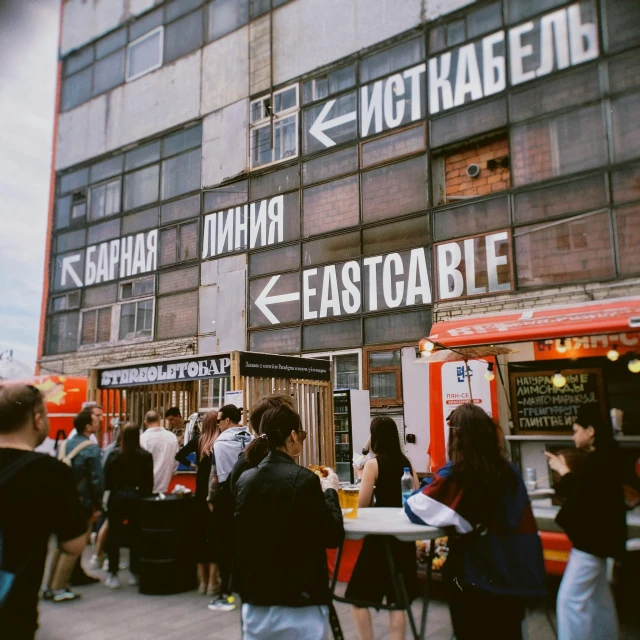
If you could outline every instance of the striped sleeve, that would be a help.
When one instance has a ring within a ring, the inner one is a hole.
[[[449,478],[437,475],[433,481],[419,492],[410,497],[405,504],[405,511],[410,520],[415,523],[439,527],[454,527],[457,532],[463,534],[471,532],[473,528],[469,521],[460,514],[459,508],[462,497],[462,490]]]

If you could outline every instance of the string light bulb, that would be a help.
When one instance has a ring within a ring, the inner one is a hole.
[[[491,381],[495,379],[494,367],[493,363],[489,362],[488,365],[487,371],[485,372],[484,376],[486,380]]]
[[[419,344],[419,350],[422,357],[428,357],[434,349],[436,345],[432,341],[427,338],[423,338]]]
[[[613,345],[611,349],[607,352],[607,357],[610,361],[614,362],[617,361],[620,355],[617,349],[617,345]]]
[[[559,342],[556,347],[556,351],[559,353],[564,353],[567,351],[566,340],[565,338],[561,338]]]
[[[562,371],[556,371],[552,378],[552,381],[553,385],[557,388],[561,388],[565,386],[567,381],[565,376],[560,372]]]
[[[640,373],[640,360],[636,357],[634,356],[628,363],[628,368],[630,372],[635,373]]]

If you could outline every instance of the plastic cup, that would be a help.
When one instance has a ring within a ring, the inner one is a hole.
[[[340,507],[346,511],[344,518],[356,518],[358,510],[359,486],[355,485],[348,485],[340,489],[339,495]]]

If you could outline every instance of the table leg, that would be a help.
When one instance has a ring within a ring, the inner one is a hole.
[[[403,577],[398,571],[397,573],[389,538],[383,535],[383,543],[388,565],[390,570],[391,578],[394,590],[401,602],[400,603],[407,614],[414,639],[418,640],[418,633],[413,616],[411,608],[411,603],[406,588]]]
[[[337,551],[333,574],[330,587],[331,595],[332,599],[329,605],[329,620],[334,640],[344,640],[344,638],[338,616],[333,601],[341,559],[343,548],[341,544]]]
[[[430,584],[432,576],[432,564],[435,553],[435,540],[430,540],[429,551],[427,555],[427,563],[423,596],[423,605],[421,617],[420,640],[424,640],[426,638],[427,618],[428,613],[429,595]]]

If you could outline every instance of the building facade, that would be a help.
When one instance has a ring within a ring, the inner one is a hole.
[[[68,0],[62,5],[54,199],[51,209],[40,371],[79,376],[91,368],[124,362],[244,350],[332,357],[336,386],[369,389],[372,405],[394,413],[401,429],[428,414],[428,367],[414,367],[415,347],[434,321],[449,317],[640,293],[640,5],[634,0],[394,0],[91,0]]]

